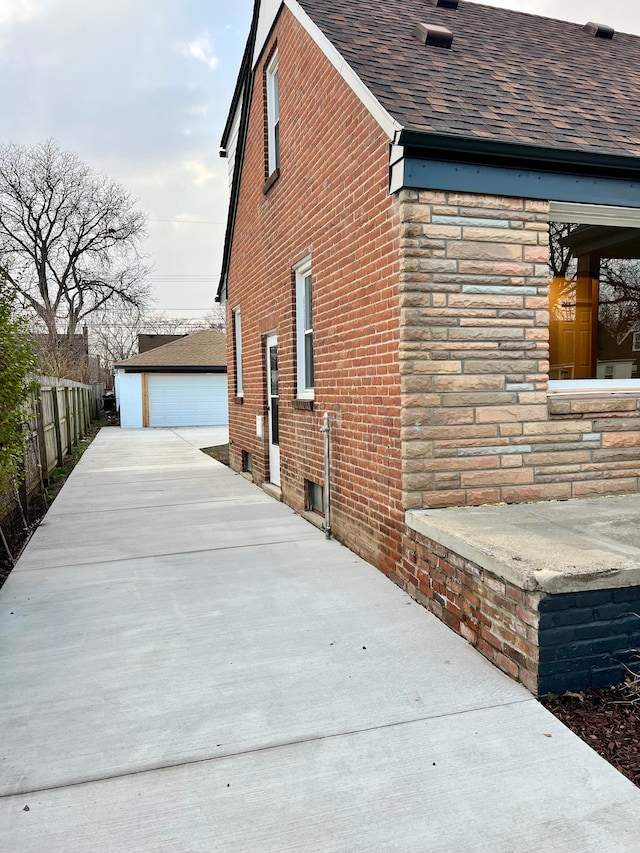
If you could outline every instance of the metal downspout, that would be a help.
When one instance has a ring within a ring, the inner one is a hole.
[[[325,518],[324,529],[326,538],[330,540],[332,536],[331,525],[330,508],[331,504],[330,495],[330,438],[329,413],[325,413],[323,419],[323,426],[320,431],[324,436],[324,502]]]

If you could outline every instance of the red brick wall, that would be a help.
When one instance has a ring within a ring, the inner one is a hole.
[[[259,484],[268,479],[264,335],[277,330],[279,351],[281,476],[283,500],[300,511],[304,507],[303,480],[323,481],[321,424],[324,411],[331,414],[332,452],[332,524],[336,537],[388,573],[398,562],[402,524],[400,479],[399,280],[399,206],[388,190],[388,137],[285,7],[257,68],[228,283],[228,310],[241,306],[244,402],[230,401],[231,462],[239,470],[242,449],[253,454],[253,477]],[[291,267],[311,253],[313,263],[315,391],[314,411],[295,410],[295,309]],[[280,132],[281,176],[265,192],[264,67],[276,41],[279,59]],[[229,334],[229,387],[234,389],[232,338]],[[265,417],[264,439],[256,437],[256,414]]]
[[[460,634],[494,664],[536,694],[538,689],[538,673],[539,659],[538,636],[540,593],[524,591],[494,575],[436,542],[410,529],[405,537],[403,561],[393,579],[415,599],[455,631]]]

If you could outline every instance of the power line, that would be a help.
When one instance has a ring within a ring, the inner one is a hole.
[[[226,225],[226,222],[221,221],[199,220],[168,219],[148,218],[147,221],[152,222],[177,223],[178,224],[200,224],[217,225],[221,226]]]
[[[146,278],[147,282],[168,283],[175,283],[194,284],[216,282],[221,276],[159,276],[151,275]]]

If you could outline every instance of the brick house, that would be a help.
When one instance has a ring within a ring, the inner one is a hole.
[[[508,672],[539,693],[558,686],[556,667],[545,667],[540,625],[561,626],[563,618],[542,615],[578,607],[587,623],[596,618],[575,596],[601,594],[610,604],[615,596],[606,580],[592,576],[546,587],[530,574],[511,575],[477,553],[446,547],[433,530],[438,510],[640,493],[640,378],[609,365],[625,361],[615,347],[634,336],[640,311],[640,39],[597,24],[579,25],[457,0],[361,0],[356,8],[345,0],[256,0],[251,29],[221,146],[230,168],[231,200],[219,297],[228,307],[231,465],[320,525],[324,500],[322,417],[329,412],[331,439],[331,527],[334,535],[401,585]],[[628,609],[640,606],[640,580],[615,581],[627,591]],[[621,669],[599,659],[600,681],[619,679]],[[583,665],[582,686],[594,684],[593,663]],[[630,627],[622,646],[638,639]]]

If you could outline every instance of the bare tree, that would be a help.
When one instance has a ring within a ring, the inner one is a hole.
[[[102,309],[94,313],[89,322],[89,333],[91,352],[98,356],[102,365],[112,372],[114,363],[127,359],[138,351],[138,334],[142,331],[143,319],[140,309],[135,306],[121,306],[121,307]]]
[[[633,259],[604,259],[601,264],[599,298],[599,319],[608,329],[615,340],[619,343],[632,331],[636,330],[640,321],[640,261]]]
[[[134,201],[121,186],[104,176],[94,173],[72,153],[61,151],[52,140],[32,147],[9,145],[0,147],[0,264],[24,307],[36,315],[53,343],[62,333],[70,343],[80,322],[106,305],[144,306],[148,298],[147,276],[149,271],[141,251],[141,244],[145,234],[145,217],[135,206]]]
[[[624,257],[630,246],[624,245],[622,257],[607,257],[606,250],[598,257],[598,314],[600,323],[606,328],[618,344],[632,331],[638,329],[640,322],[640,261],[637,257]],[[570,239],[573,232],[585,226],[551,223],[550,228],[550,265],[553,278],[551,313],[554,319],[571,319],[574,315],[578,275],[578,257],[574,253]],[[636,238],[635,243],[636,252],[640,252],[640,239]],[[615,245],[610,251],[616,252]]]
[[[222,305],[215,303],[209,313],[204,318],[205,326],[203,327],[225,332],[226,328],[226,322],[225,311]]]

